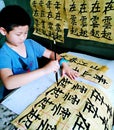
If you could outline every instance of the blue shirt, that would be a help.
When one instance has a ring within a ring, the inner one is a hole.
[[[27,54],[26,58],[25,58],[21,56],[13,50],[5,43],[4,44],[0,50],[0,69],[7,68],[11,69],[14,75],[15,74],[19,74],[35,70],[35,69],[39,68],[38,63],[38,58],[43,56],[43,54],[46,48],[41,45],[33,40],[29,39],[25,40],[24,42],[26,49],[26,54]],[[3,98],[4,97],[12,91],[13,90],[8,90],[3,86],[2,86],[4,90],[3,94]]]
[[[26,58],[25,58],[21,56],[13,50],[5,43],[4,44],[0,50],[0,69],[7,68],[11,69],[14,75],[15,74],[20,74],[26,72],[33,71],[31,70],[36,70],[39,66],[38,67],[38,62],[37,58],[42,57],[44,52],[46,48],[41,45],[33,40],[29,39],[26,39],[24,43],[26,47],[26,51],[27,55]]]

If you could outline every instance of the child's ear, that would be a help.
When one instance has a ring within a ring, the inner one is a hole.
[[[6,31],[3,27],[0,27],[0,33],[5,36],[7,32]]]

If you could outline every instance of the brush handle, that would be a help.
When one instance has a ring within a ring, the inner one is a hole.
[[[56,59],[56,41],[54,39],[54,44],[55,46],[54,51],[55,61]],[[58,84],[58,73],[56,71],[55,75],[57,86]]]

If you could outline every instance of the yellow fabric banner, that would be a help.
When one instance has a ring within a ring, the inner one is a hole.
[[[64,42],[64,28],[68,27],[68,37],[80,39],[92,40],[97,41],[101,41],[99,42],[114,44],[114,0],[90,0],[92,1],[84,0],[51,0],[31,0],[31,6],[33,11],[34,23],[34,34],[48,39],[53,40],[53,35],[54,35],[57,41],[60,42]]]
[[[57,1],[55,0],[52,1],[48,0],[31,0],[31,2],[30,3],[33,11],[34,23],[34,34],[42,37],[47,38],[51,40],[53,40],[53,36],[57,41],[61,42],[64,42],[64,23],[65,21],[64,16],[65,18],[64,13],[64,1],[58,0]]]
[[[92,1],[84,0],[65,0],[66,4],[65,2],[67,15],[69,34],[68,32],[68,37],[91,40],[99,41],[101,42],[114,44],[114,14],[113,16],[114,10],[114,0],[90,0]]]

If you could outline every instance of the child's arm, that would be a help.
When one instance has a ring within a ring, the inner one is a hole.
[[[58,71],[59,67],[60,67],[57,60],[55,62],[55,60],[50,62],[42,68],[40,68],[36,70],[29,72],[26,73],[13,75],[13,74],[12,70],[7,68],[3,69],[0,70],[0,76],[3,82],[5,87],[9,90],[13,89],[18,88],[36,79],[44,75],[49,74],[49,73]]]

